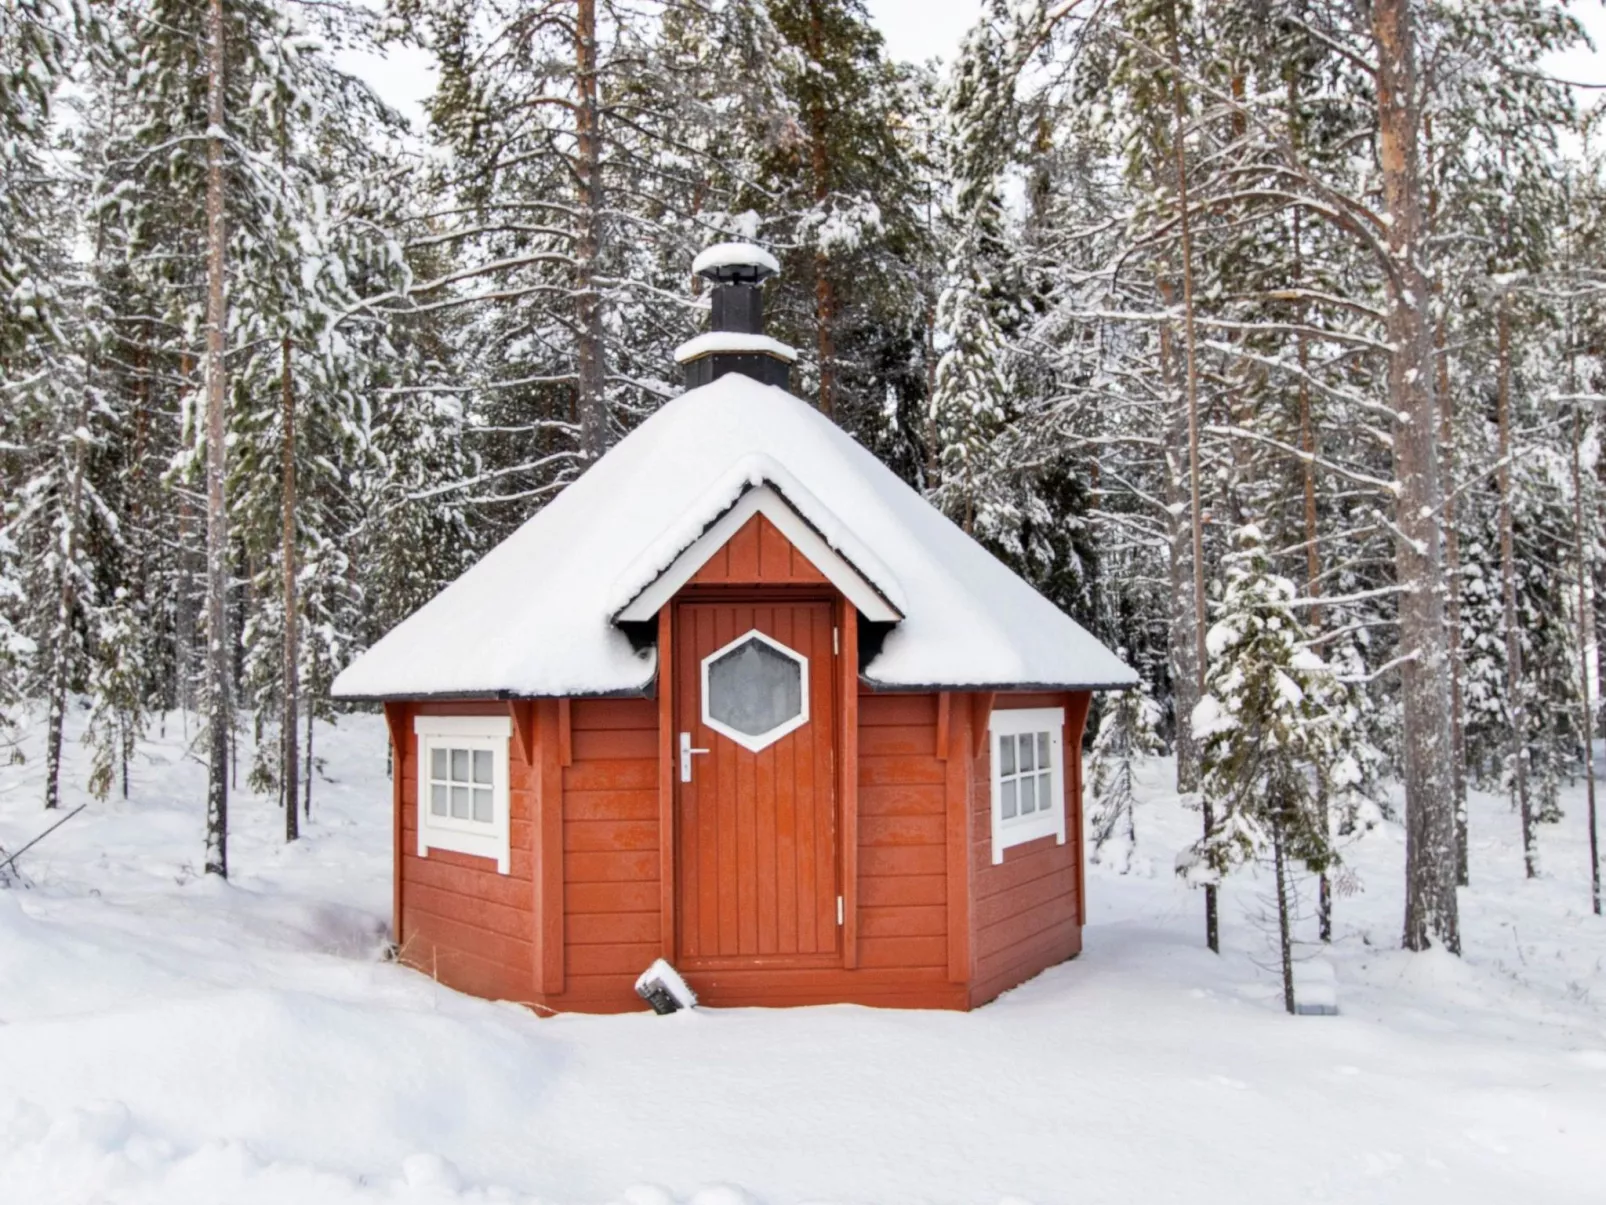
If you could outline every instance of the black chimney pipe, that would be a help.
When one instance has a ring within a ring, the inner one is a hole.
[[[788,386],[790,366],[796,355],[790,348],[764,336],[762,283],[778,272],[778,265],[768,253],[755,245],[731,243],[712,246],[698,256],[692,270],[711,282],[711,332],[690,341],[677,351],[677,360],[683,364],[686,388],[696,388],[735,371],[784,390]]]

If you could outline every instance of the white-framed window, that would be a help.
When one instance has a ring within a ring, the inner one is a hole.
[[[809,659],[754,628],[706,657],[701,663],[702,723],[752,751],[758,752],[809,722]]]
[[[994,711],[990,720],[992,843],[992,862],[1002,863],[1005,849],[1052,834],[1060,845],[1066,842],[1066,811],[1063,741],[1065,713],[1062,707]]]
[[[424,858],[432,847],[493,859],[502,875],[510,872],[509,774],[508,755],[511,727],[510,716],[431,716],[415,716],[414,726],[418,747],[417,854]]]

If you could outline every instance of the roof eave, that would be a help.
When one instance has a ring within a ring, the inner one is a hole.
[[[931,682],[907,684],[880,681],[862,673],[859,679],[862,684],[879,693],[982,692],[1007,693],[1023,693],[1056,691],[1095,692],[1131,689],[1138,684],[1136,680],[1123,682],[1029,682],[956,683]]]
[[[366,704],[400,702],[493,702],[528,699],[631,699],[656,697],[656,676],[640,687],[591,690],[541,691],[530,692],[503,688],[441,692],[414,692],[336,694],[331,697],[342,703]]]

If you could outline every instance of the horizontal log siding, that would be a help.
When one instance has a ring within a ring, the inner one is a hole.
[[[972,1006],[981,1004],[1080,952],[1082,918],[1079,914],[1081,859],[1081,726],[1087,695],[1047,694],[998,694],[993,703],[994,711],[1040,707],[1065,707],[1071,728],[1064,741],[1067,842],[1062,846],[1051,836],[1007,849],[1001,864],[993,864],[991,842],[991,740],[983,742],[971,779],[971,912],[973,967],[970,996]]]
[[[938,757],[937,738],[938,699],[935,694],[861,694],[859,698],[858,855],[859,876],[858,963],[863,972],[902,971],[910,983],[928,979],[946,985],[948,961],[945,792],[946,766]]]
[[[532,771],[516,738],[509,743],[509,766],[511,858],[509,875],[499,874],[494,860],[438,849],[421,859],[417,854],[417,739],[411,728],[413,715],[507,715],[507,705],[499,702],[413,703],[407,710],[399,764],[401,813],[399,827],[400,910],[399,959],[450,987],[484,997],[531,1002],[533,965],[532,916],[532,856],[534,809]]]
[[[657,702],[650,699],[601,700],[581,699],[571,702],[569,760],[562,773],[564,992],[543,1002],[558,1010],[619,1011],[644,1007],[633,991],[634,980],[661,952]]]

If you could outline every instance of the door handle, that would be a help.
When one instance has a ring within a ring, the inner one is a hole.
[[[683,731],[680,735],[680,782],[685,783],[691,782],[692,758],[693,754],[707,754],[711,750],[704,748],[693,748],[691,742],[691,733]]]

